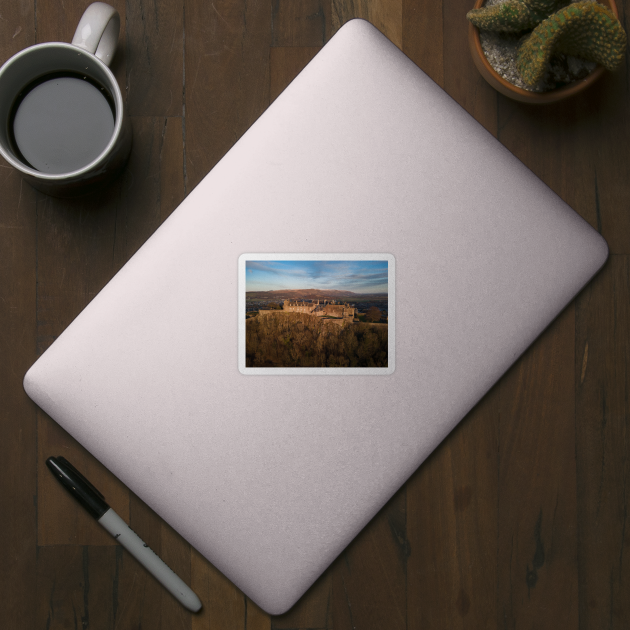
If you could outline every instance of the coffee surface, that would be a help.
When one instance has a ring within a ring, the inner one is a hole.
[[[38,82],[32,87],[27,87],[15,111],[12,128],[14,139],[22,158],[36,170],[52,174],[69,173],[80,169],[95,160],[104,150],[112,137],[114,129],[114,115],[104,89],[78,76],[58,76]]]

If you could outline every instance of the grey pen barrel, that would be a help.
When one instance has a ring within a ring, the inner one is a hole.
[[[137,535],[117,513],[110,508],[98,519],[99,523],[149,571],[180,603],[193,612],[197,612],[202,606],[201,602],[197,596]]]

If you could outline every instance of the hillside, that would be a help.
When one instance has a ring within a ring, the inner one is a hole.
[[[387,293],[366,294],[356,293],[351,291],[335,290],[303,289],[297,290],[282,290],[268,291],[246,292],[246,297],[252,299],[258,299],[281,300],[285,299],[296,300],[347,300],[384,299],[388,297]]]
[[[388,326],[359,323],[343,326],[329,325],[321,318],[303,313],[285,313],[280,316],[270,316],[250,318],[246,322],[246,367],[387,367],[388,363]]]

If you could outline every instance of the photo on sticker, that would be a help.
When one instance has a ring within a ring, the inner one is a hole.
[[[246,260],[245,267],[245,360],[247,368],[388,368],[388,260]]]

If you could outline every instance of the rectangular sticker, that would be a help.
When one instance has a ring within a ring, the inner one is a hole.
[[[394,296],[394,257],[390,254],[244,254],[239,257],[238,274],[239,370],[244,375],[388,375],[394,372],[395,307]]]

